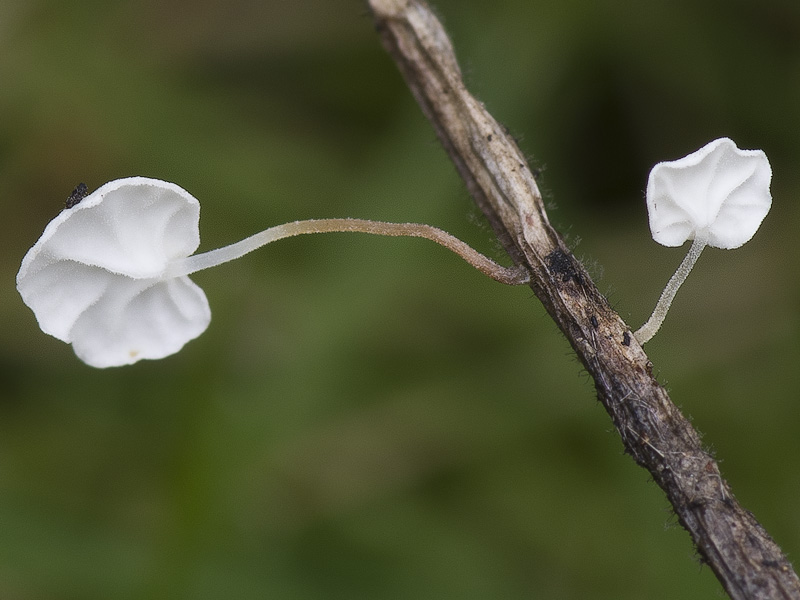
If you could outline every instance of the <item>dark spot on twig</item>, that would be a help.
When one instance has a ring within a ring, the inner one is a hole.
[[[79,183],[71,193],[66,200],[65,205],[66,209],[70,209],[80,203],[88,194],[88,189],[85,183]]]
[[[573,280],[577,284],[582,284],[582,280],[575,263],[575,259],[563,251],[559,247],[546,256],[546,260],[549,270],[556,276],[560,278],[562,282],[566,283]]]
[[[697,509],[701,508],[705,506],[709,503],[708,499],[700,497],[689,500],[687,504],[688,507],[692,509]]]
[[[625,346],[630,346],[631,340],[629,333],[627,331],[623,333],[623,337],[622,344]]]
[[[493,138],[492,134],[488,134],[486,138],[487,140],[487,141],[491,142]]]
[[[595,315],[592,315],[590,318],[590,322],[592,326],[594,329],[598,329],[599,325],[598,321]]]

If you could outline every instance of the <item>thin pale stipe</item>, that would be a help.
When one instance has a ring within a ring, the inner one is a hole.
[[[707,235],[698,235],[693,241],[689,251],[676,271],[667,283],[651,316],[645,324],[635,332],[634,337],[641,346],[651,339],[656,334],[663,322],[674,298],[707,244]]]
[[[508,285],[520,285],[529,282],[531,276],[523,267],[503,267],[475,250],[464,242],[442,230],[425,224],[403,223],[390,223],[360,219],[317,219],[292,222],[272,227],[228,246],[200,254],[196,254],[175,262],[169,268],[164,277],[175,277],[189,274],[233,260],[274,241],[303,234],[338,232],[354,232],[397,237],[401,236],[418,237],[433,241],[454,252],[475,268],[495,280]]]

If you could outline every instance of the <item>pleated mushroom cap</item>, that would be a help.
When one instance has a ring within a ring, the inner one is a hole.
[[[646,197],[651,233],[655,241],[666,246],[677,247],[701,234],[706,237],[708,245],[724,249],[738,248],[752,238],[771,207],[770,185],[772,173],[768,159],[762,150],[740,150],[729,138],[720,138],[679,160],[658,163],[651,171],[648,181]]]
[[[204,292],[186,276],[166,277],[167,268],[173,262],[191,255],[199,245],[199,201],[175,184],[143,177],[132,177],[108,182],[70,208],[65,209],[49,223],[41,237],[25,256],[17,276],[17,288],[25,303],[32,309],[43,332],[72,344],[77,356],[92,367],[106,367],[130,364],[142,359],[158,359],[175,353],[207,328],[210,321],[210,309]]]

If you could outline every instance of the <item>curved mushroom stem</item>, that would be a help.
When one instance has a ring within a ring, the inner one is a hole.
[[[335,232],[357,232],[388,236],[405,236],[426,238],[439,244],[461,256],[464,260],[483,273],[495,280],[508,285],[520,285],[530,282],[530,274],[523,266],[504,267],[478,252],[461,240],[442,230],[425,224],[401,223],[391,223],[361,219],[341,218],[337,219],[316,219],[292,222],[272,227],[228,246],[204,253],[193,255],[172,264],[165,275],[171,277],[186,275],[236,259],[264,245],[284,238],[305,234]]]
[[[683,283],[707,244],[707,233],[698,231],[686,256],[666,285],[651,316],[645,324],[635,332],[634,337],[641,346],[648,341],[656,334],[664,320],[672,302],[678,290]]]

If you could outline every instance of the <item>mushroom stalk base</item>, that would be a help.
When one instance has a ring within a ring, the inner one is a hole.
[[[400,236],[419,237],[431,240],[454,252],[475,268],[495,280],[508,285],[519,285],[528,283],[531,275],[523,266],[503,267],[477,251],[463,241],[440,229],[425,224],[403,223],[391,223],[361,219],[340,218],[338,219],[316,219],[292,222],[272,227],[231,245],[204,253],[193,255],[175,263],[170,268],[166,276],[172,277],[191,274],[238,258],[269,243],[285,238],[305,234],[336,232],[357,232],[396,237]]]
[[[634,337],[641,346],[648,341],[656,334],[663,322],[674,298],[707,244],[707,236],[698,234],[693,241],[689,251],[676,271],[670,279],[663,291],[651,316],[645,324],[635,332]]]

